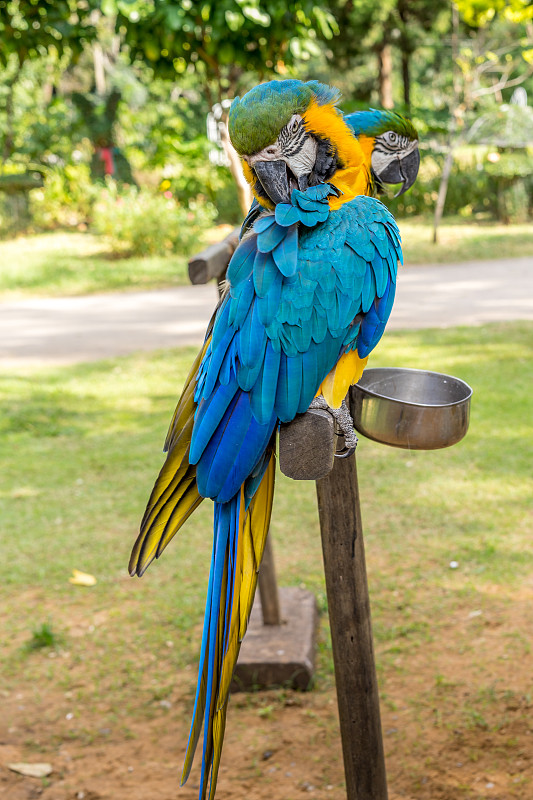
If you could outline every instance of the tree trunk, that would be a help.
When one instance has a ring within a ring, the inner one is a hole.
[[[383,44],[378,51],[379,79],[379,91],[380,103],[384,109],[393,109],[392,82],[392,48],[390,44]]]
[[[442,173],[436,205],[434,217],[433,238],[433,243],[437,245],[438,239],[438,227],[441,221],[444,209],[449,179],[453,165],[454,155],[454,145],[453,141],[454,131],[450,131],[450,139]]]
[[[22,66],[18,61],[14,75],[5,83],[8,90],[5,102],[5,112],[6,116],[5,135],[2,150],[2,167],[10,157],[12,153],[14,141],[14,127],[13,123],[14,105],[14,96],[15,86],[19,79],[21,72]]]
[[[93,59],[94,69],[95,85],[97,94],[104,97],[106,93],[106,81],[104,59],[104,53],[101,45],[96,41],[93,46]]]
[[[240,158],[230,141],[226,123],[225,121],[219,121],[221,139],[224,150],[228,158],[231,172],[236,184],[240,206],[244,215],[247,214],[253,199],[252,191],[244,176]]]
[[[408,112],[410,109],[410,53],[404,49],[402,52],[402,71],[404,106]]]
[[[461,85],[460,72],[457,61],[459,53],[459,14],[456,6],[452,3],[452,35],[451,39],[453,67],[453,108],[449,134],[447,152],[440,183],[434,218],[433,237],[433,243],[438,244],[438,228],[443,214],[447,192],[448,184],[453,164],[454,152],[458,144],[456,137],[460,113],[459,108],[460,103]]]

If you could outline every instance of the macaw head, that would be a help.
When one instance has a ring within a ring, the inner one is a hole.
[[[395,196],[401,195],[412,186],[417,177],[420,161],[420,155],[418,147],[418,134],[411,121],[394,111],[371,109],[367,111],[355,112],[345,117],[346,122],[354,132],[364,150],[369,153],[371,161],[371,174],[378,191],[383,191],[385,184],[403,184]]]
[[[245,175],[261,205],[269,207],[278,203],[288,203],[293,189],[304,191],[310,186],[333,180],[338,173],[349,177],[351,193],[363,194],[370,179],[363,152],[353,133],[344,121],[343,114],[335,107],[340,95],[337,90],[315,81],[282,80],[261,84],[250,91],[242,98],[234,99],[229,114],[229,135],[235,148],[242,158]],[[357,180],[361,184],[356,191]]]

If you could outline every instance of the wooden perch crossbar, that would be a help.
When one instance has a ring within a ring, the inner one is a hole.
[[[193,256],[188,263],[188,271],[190,280],[192,284],[204,284],[213,279],[220,283],[223,279],[230,260],[239,242],[239,235],[240,229],[236,228],[226,237],[222,241],[209,246],[199,254]]]

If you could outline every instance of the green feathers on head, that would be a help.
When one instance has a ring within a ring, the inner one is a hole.
[[[418,139],[418,134],[412,122],[398,113],[390,110],[382,110],[370,109],[366,111],[355,112],[346,116],[345,120],[352,129],[356,130],[358,135],[363,134],[369,136],[377,136],[389,131],[393,131],[401,135],[406,136],[411,139]]]
[[[250,155],[275,142],[281,129],[286,125],[294,114],[303,114],[313,99],[320,105],[336,103],[340,96],[338,90],[316,81],[304,83],[297,80],[274,80],[253,88],[241,100],[238,96],[232,103],[229,114],[229,134],[233,145],[240,155]]]

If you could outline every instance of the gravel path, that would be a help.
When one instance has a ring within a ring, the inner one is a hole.
[[[119,293],[70,298],[35,298],[16,302],[0,303],[0,365],[5,366],[57,365],[102,359],[142,350],[151,350],[200,343],[217,298],[215,284],[142,292]],[[533,319],[533,256],[515,259],[457,264],[405,267],[400,272],[395,304],[387,329],[407,329],[469,325],[513,319]]]

